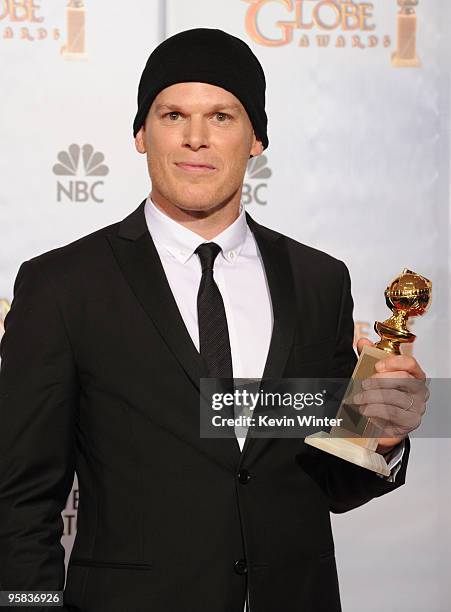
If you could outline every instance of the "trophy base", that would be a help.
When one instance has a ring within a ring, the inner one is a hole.
[[[350,439],[333,437],[329,434],[325,432],[320,432],[306,437],[304,441],[309,445],[315,447],[328,453],[372,471],[385,476],[390,476],[390,470],[383,456],[369,449],[352,442]]]
[[[421,60],[417,57],[410,59],[401,58],[396,51],[392,53],[391,59],[392,57],[391,62],[394,67],[421,67]]]
[[[85,61],[89,58],[88,57],[87,53],[81,52],[75,52],[67,51],[64,47],[61,49],[61,53],[62,57],[66,60],[75,61]]]

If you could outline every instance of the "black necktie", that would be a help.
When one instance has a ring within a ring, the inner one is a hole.
[[[202,275],[198,292],[197,301],[198,319],[200,346],[200,353],[206,363],[210,378],[232,378],[233,374],[231,353],[226,314],[221,294],[213,277],[213,269],[215,258],[221,250],[220,246],[213,242],[201,244],[195,251],[200,259],[202,270]]]

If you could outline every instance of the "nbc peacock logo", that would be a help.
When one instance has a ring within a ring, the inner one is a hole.
[[[266,155],[260,155],[250,159],[248,163],[242,193],[242,201],[244,205],[250,205],[253,203],[260,205],[267,205],[267,201],[264,193],[268,186],[267,180],[272,176],[272,172],[267,164],[268,160]]]
[[[65,201],[81,203],[90,202],[102,203],[104,200],[100,195],[100,188],[104,186],[104,180],[91,180],[95,177],[105,177],[109,172],[108,166],[104,164],[105,158],[104,154],[95,150],[91,144],[85,144],[81,146],[77,144],[71,144],[67,150],[60,151],[57,155],[58,162],[53,167],[53,173],[58,176],[63,177],[75,177],[74,179],[68,178],[64,181],[62,180],[57,180],[57,201],[61,202]]]

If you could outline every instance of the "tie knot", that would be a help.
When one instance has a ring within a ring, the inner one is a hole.
[[[195,251],[198,255],[200,259],[202,270],[202,274],[208,270],[213,270],[214,262],[221,249],[219,245],[213,242],[204,243],[200,245]]]

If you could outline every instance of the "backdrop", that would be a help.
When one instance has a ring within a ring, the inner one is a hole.
[[[0,0],[1,99],[0,266],[0,331],[12,298],[13,281],[21,262],[123,218],[151,191],[145,158],[136,153],[132,136],[138,80],[149,53],[167,36],[192,27],[220,27],[248,42],[266,71],[270,145],[264,155],[249,162],[242,201],[256,220],[344,260],[350,269],[355,303],[356,336],[374,337],[372,322],[388,317],[382,291],[405,266],[433,280],[433,303],[427,315],[414,323],[416,356],[430,377],[450,377],[449,267],[450,93],[449,3],[438,0],[400,0],[361,2],[334,0],[130,0],[126,2],[42,0]],[[451,600],[449,574],[451,485],[449,472],[450,440],[446,437],[413,440],[406,487],[348,514],[333,517],[343,608],[347,612],[387,610],[445,612]],[[75,536],[78,493],[76,480],[64,512],[66,563]]]

